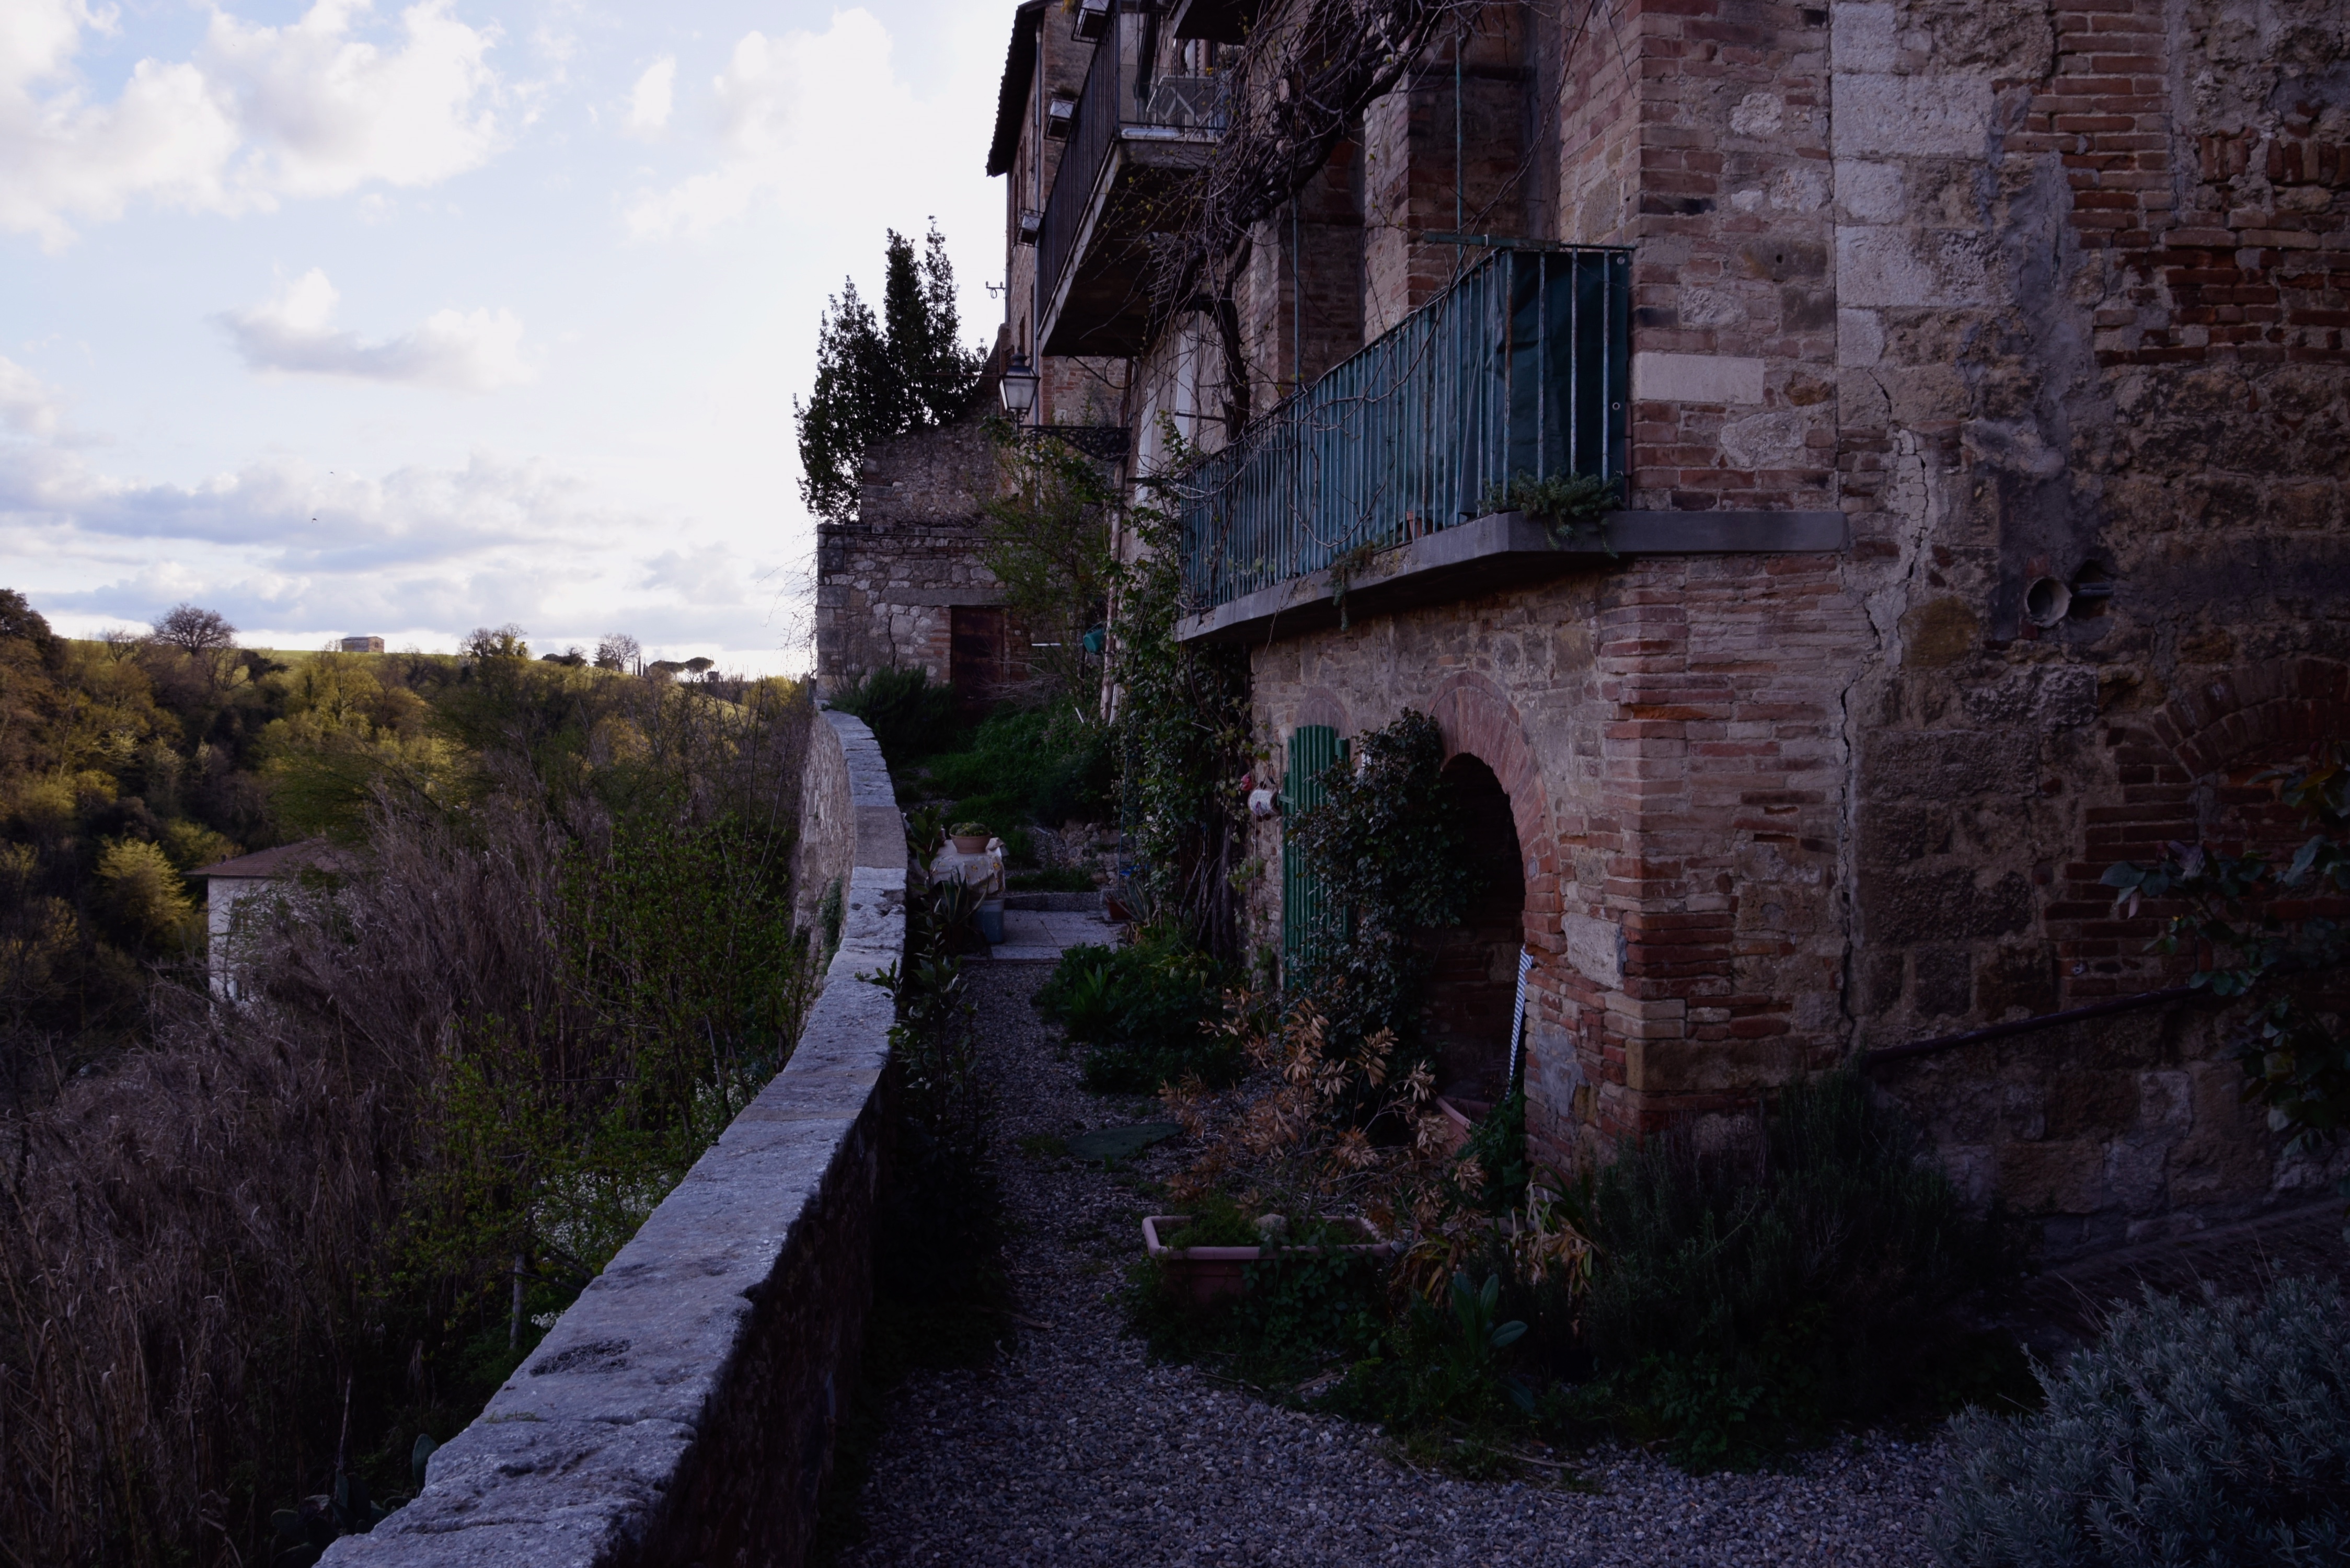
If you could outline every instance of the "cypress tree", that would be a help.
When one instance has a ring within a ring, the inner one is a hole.
[[[801,498],[820,518],[838,523],[855,519],[861,462],[869,447],[889,437],[946,423],[967,410],[984,357],[960,345],[952,273],[942,236],[933,224],[919,257],[911,241],[893,230],[887,233],[882,304],[879,318],[850,281],[828,303],[819,328],[818,369],[811,397],[794,405],[803,468]]]

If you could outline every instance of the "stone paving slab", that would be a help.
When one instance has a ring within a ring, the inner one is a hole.
[[[987,957],[994,961],[1057,961],[1067,948],[1083,944],[1117,945],[1122,928],[1097,912],[1006,909],[1003,914],[1004,942],[994,945]]]

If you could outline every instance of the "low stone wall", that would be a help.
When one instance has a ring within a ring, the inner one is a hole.
[[[804,1562],[837,1420],[858,1364],[871,1288],[872,1221],[883,1154],[882,1084],[893,1005],[885,992],[854,978],[903,958],[906,864],[903,835],[885,765],[864,723],[826,711],[816,718],[802,809],[803,860],[847,879],[843,933],[794,1055],[576,1303],[474,1422],[432,1457],[424,1491],[369,1534],[338,1542],[324,1560],[337,1568],[456,1568],[460,1565],[743,1565]]]

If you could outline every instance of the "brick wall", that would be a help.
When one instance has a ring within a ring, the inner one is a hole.
[[[2102,871],[2182,836],[2282,834],[2251,774],[2350,723],[2350,520],[2349,305],[2350,51],[2323,0],[2105,0],[2045,8],[1926,0],[1786,5],[1736,0],[1616,0],[1534,37],[1530,217],[1563,238],[1637,245],[1635,504],[1669,509],[1842,508],[1854,537],[1843,556],[1628,561],[1585,577],[1274,643],[1254,655],[1264,743],[1309,721],[1362,728],[1425,707],[1510,784],[1529,861],[1525,926],[1542,961],[1534,1084],[1542,1134],[1555,1150],[1679,1115],[1731,1112],[1789,1072],[1846,1054],[2132,993],[2178,976],[2144,949],[2153,922],[2115,920]],[[2224,1018],[2161,1009],[1929,1057],[1881,1075],[1970,1187],[2040,1214],[2052,1251],[2108,1244],[2304,1197],[2323,1185],[2235,1102]],[[1366,330],[1412,297],[1413,249],[1379,239],[1382,213],[1424,227],[1449,203],[1450,141],[1426,158],[1425,80],[1366,119]],[[2041,580],[2112,588],[2044,627],[2024,612]]]
[[[1840,699],[1863,618],[1838,584],[1833,557],[1752,556],[1644,562],[1550,587],[1383,618],[1349,629],[1276,643],[1252,657],[1259,733],[1281,739],[1301,722],[1332,722],[1347,734],[1388,722],[1407,706],[1434,714],[1451,751],[1478,756],[1510,793],[1526,872],[1524,943],[1537,954],[1529,1085],[1536,1129],[1555,1159],[1593,1154],[1606,1138],[1680,1113],[1750,1106],[1754,1090],[1822,1060],[1837,1040],[1845,921],[1836,864],[1845,741]],[[1279,888],[1263,887],[1254,913],[1270,931]],[[1263,826],[1255,851],[1272,864],[1278,826]]]
[[[1834,507],[1835,319],[1831,235],[1826,11],[1823,8],[1748,0],[1638,0],[1616,22],[1640,67],[1638,180],[1630,195],[1634,265],[1632,504],[1675,509]],[[1596,54],[1609,41],[1593,28],[1579,46]]]

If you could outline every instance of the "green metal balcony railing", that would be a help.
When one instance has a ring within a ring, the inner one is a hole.
[[[1185,592],[1195,613],[1324,568],[1352,552],[1402,543],[1501,508],[1501,492],[1517,477],[1622,476],[1627,461],[1630,252],[1622,248],[1502,248],[1474,265],[1446,292],[1176,478],[1171,488],[1180,517]]]

